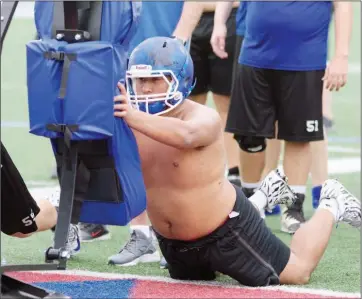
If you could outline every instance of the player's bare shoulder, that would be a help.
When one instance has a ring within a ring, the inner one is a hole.
[[[189,99],[188,98],[185,102],[185,105],[186,103],[188,107],[186,107],[185,119],[193,118],[197,119],[195,118],[207,119],[215,123],[216,126],[222,126],[222,121],[218,112],[214,109],[205,105],[200,104]]]
[[[192,129],[194,136],[198,136],[198,140],[203,140],[201,143],[205,144],[202,147],[213,144],[223,138],[223,128],[222,121],[217,111],[214,109],[187,99],[184,103],[182,119],[190,124],[190,126]]]

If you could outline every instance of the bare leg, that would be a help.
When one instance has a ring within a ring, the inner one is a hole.
[[[270,172],[278,167],[279,162],[280,158],[282,141],[275,138],[276,139],[267,139],[267,145],[265,153],[265,166],[263,171],[262,178],[266,177]],[[275,128],[276,135],[277,137],[278,127],[277,123],[276,121]]]
[[[147,213],[145,210],[144,212],[143,212],[138,216],[132,219],[130,223],[131,223],[131,226],[138,225],[147,225],[147,226],[149,225]]]
[[[278,167],[280,156],[282,141],[277,139],[268,139],[267,142],[266,153],[265,151],[266,156],[265,167],[263,171],[262,177],[264,178],[269,172]]]
[[[313,142],[311,144],[311,156],[312,160],[311,165],[311,171],[312,185],[315,186],[322,185],[324,181],[328,178],[328,143],[326,133],[325,134],[325,140]]]
[[[311,145],[311,159],[312,157],[311,168],[312,190],[312,204],[313,208],[317,208],[319,203],[321,187],[323,183],[328,177],[328,143],[326,130],[324,130],[324,135],[325,139],[321,141],[312,142]]]
[[[239,165],[239,147],[236,141],[233,137],[233,134],[224,132],[224,139],[228,162],[228,168],[238,167]],[[213,94],[213,98],[218,112],[222,120],[223,126],[225,129],[229,107],[230,101],[230,97],[228,96]]]
[[[240,151],[240,173],[242,180],[243,183],[259,183],[261,179],[261,175],[263,171],[265,163],[265,152],[251,153],[246,152],[244,151]]]
[[[281,228],[282,232],[293,233],[300,227],[300,224],[305,222],[303,208],[304,198],[305,200],[306,185],[310,169],[311,158],[310,155],[310,142],[293,142],[285,141],[285,148],[283,165],[285,174],[288,178],[288,182],[290,186],[296,194],[297,198],[294,204],[289,207],[282,206]]]
[[[291,255],[288,263],[286,267],[280,275],[280,284],[304,284],[308,283],[311,274],[319,262],[328,244],[335,221],[332,213],[327,210],[317,210],[316,212],[310,220],[302,225],[296,232],[293,237],[290,248],[291,250]]]
[[[310,220],[302,225],[296,232],[292,240],[290,248],[291,250],[291,255],[287,265],[280,275],[280,282],[283,284],[304,284],[308,282],[312,273],[315,269],[322,257],[325,251],[331,236],[332,230],[335,223],[341,221],[348,223],[352,226],[360,229],[361,225],[361,202],[345,189],[343,185],[335,180],[327,180],[324,184],[322,189],[320,205]]]
[[[287,142],[286,140],[285,145],[284,163],[283,164],[285,173],[288,178],[289,185],[299,185],[305,186],[308,179],[310,168],[311,159],[310,154],[310,143],[304,142]]]

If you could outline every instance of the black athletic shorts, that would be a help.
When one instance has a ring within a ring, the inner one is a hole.
[[[230,107],[225,131],[245,136],[256,136],[270,138],[275,138],[275,121],[278,121],[278,134],[277,138],[288,141],[297,141],[304,142],[320,140],[324,139],[323,129],[322,106],[322,99],[323,83],[322,78],[324,74],[324,70],[309,71],[291,71],[264,69],[238,64],[236,76],[232,91]]]
[[[198,24],[193,33],[191,41],[190,52],[194,65],[194,69],[196,81],[196,85],[191,94],[191,95],[197,95],[206,93],[210,91],[216,94],[229,96],[231,92],[232,76],[232,71],[234,58],[236,34],[235,19],[236,9],[233,10],[227,22],[226,51],[228,54],[228,59],[219,59],[213,52],[210,42],[214,24],[214,12],[204,12]]]
[[[235,46],[234,56],[233,67],[232,84],[232,88],[235,83],[237,84],[236,80],[236,76],[238,68],[239,63],[238,62],[239,57],[242,44],[244,37],[239,35],[236,35]]]
[[[263,286],[279,284],[279,276],[289,261],[290,249],[272,233],[256,209],[239,188],[235,186],[237,194],[237,199],[233,210],[237,216],[232,218],[229,217],[225,223],[209,235],[194,241],[187,241],[169,240],[156,233],[161,251],[167,262],[170,276],[175,279],[188,280],[215,280],[215,271],[220,272],[231,277],[244,285],[251,286]]]
[[[1,142],[1,231],[9,236],[19,232],[24,234],[28,234],[34,232],[38,229],[34,219],[40,211],[39,207],[29,192],[19,172],[13,162],[4,145]]]

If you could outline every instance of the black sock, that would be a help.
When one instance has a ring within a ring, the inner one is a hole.
[[[229,175],[240,175],[239,170],[240,169],[236,166],[229,169]]]

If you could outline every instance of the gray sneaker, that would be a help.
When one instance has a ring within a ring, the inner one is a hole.
[[[131,237],[118,254],[111,256],[108,260],[108,264],[122,266],[134,266],[140,263],[160,262],[160,255],[154,243],[152,236],[148,238],[142,231],[138,230],[134,230],[131,235]]]

